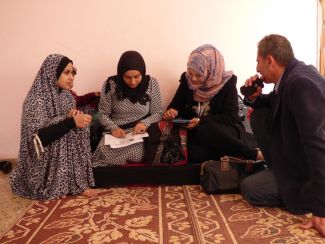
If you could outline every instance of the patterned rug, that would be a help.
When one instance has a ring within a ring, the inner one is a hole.
[[[276,208],[256,208],[251,206],[238,195],[208,195],[202,192],[200,186],[189,186],[130,187],[103,189],[97,197],[89,198],[78,196],[70,196],[64,199],[49,201],[34,201],[24,214],[0,239],[0,243],[89,243],[93,244],[106,243],[122,244],[133,243],[158,243],[162,244],[173,243],[177,244],[188,243],[273,243],[324,243],[324,239],[319,236],[315,230],[303,230],[298,227],[304,218],[300,216],[295,216]]]

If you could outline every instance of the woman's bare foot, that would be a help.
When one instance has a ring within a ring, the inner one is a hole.
[[[59,196],[53,199],[54,200],[60,200],[66,198],[66,195],[61,195],[63,196]]]
[[[257,161],[262,160],[260,161],[264,160],[264,157],[261,151],[259,150],[258,150],[256,159]]]
[[[89,188],[85,190],[85,191],[80,194],[81,196],[90,197],[96,196],[98,194],[98,190]]]

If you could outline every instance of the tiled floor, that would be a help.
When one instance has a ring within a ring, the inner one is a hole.
[[[0,235],[10,226],[14,223],[17,218],[23,213],[32,202],[32,200],[22,198],[16,195],[12,194],[9,184],[9,175],[11,174],[4,174],[1,170],[0,172]]]

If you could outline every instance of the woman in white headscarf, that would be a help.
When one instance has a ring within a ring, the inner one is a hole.
[[[13,172],[11,178],[11,185],[13,192],[23,197],[43,200],[60,198],[70,194],[79,194],[90,197],[96,195],[96,190],[89,188],[94,186],[94,181],[90,162],[89,125],[91,121],[91,116],[83,113],[75,109],[76,105],[75,100],[70,91],[73,86],[73,82],[76,71],[71,60],[63,55],[57,54],[52,54],[45,59],[24,102],[21,123],[21,135],[20,148],[17,166]]]
[[[182,74],[180,80],[180,84],[174,97],[163,116],[164,119],[169,120],[179,117],[190,120],[186,127],[189,129],[188,138],[189,163],[201,163],[206,160],[217,159],[225,155],[243,157],[254,160],[263,158],[258,150],[248,146],[245,142],[245,136],[243,124],[238,114],[239,110],[238,99],[238,95],[236,86],[237,78],[232,71],[225,71],[225,66],[222,54],[212,45],[207,44],[197,48],[190,54],[187,65],[187,71]]]

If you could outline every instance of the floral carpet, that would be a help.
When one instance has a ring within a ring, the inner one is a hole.
[[[141,243],[173,243],[177,244],[188,243],[260,243],[324,243],[324,239],[314,230],[303,230],[298,227],[306,217],[292,215],[277,208],[257,208],[250,205],[238,195],[234,194],[228,195],[208,195],[202,192],[200,186],[195,185],[191,186],[162,186],[156,187],[146,186],[118,187],[100,190],[99,196],[87,198],[80,196],[70,196],[64,199],[49,201],[34,201],[31,205],[15,224],[0,237],[0,243],[88,243],[95,244],[104,243],[125,244],[130,243],[134,244]]]

